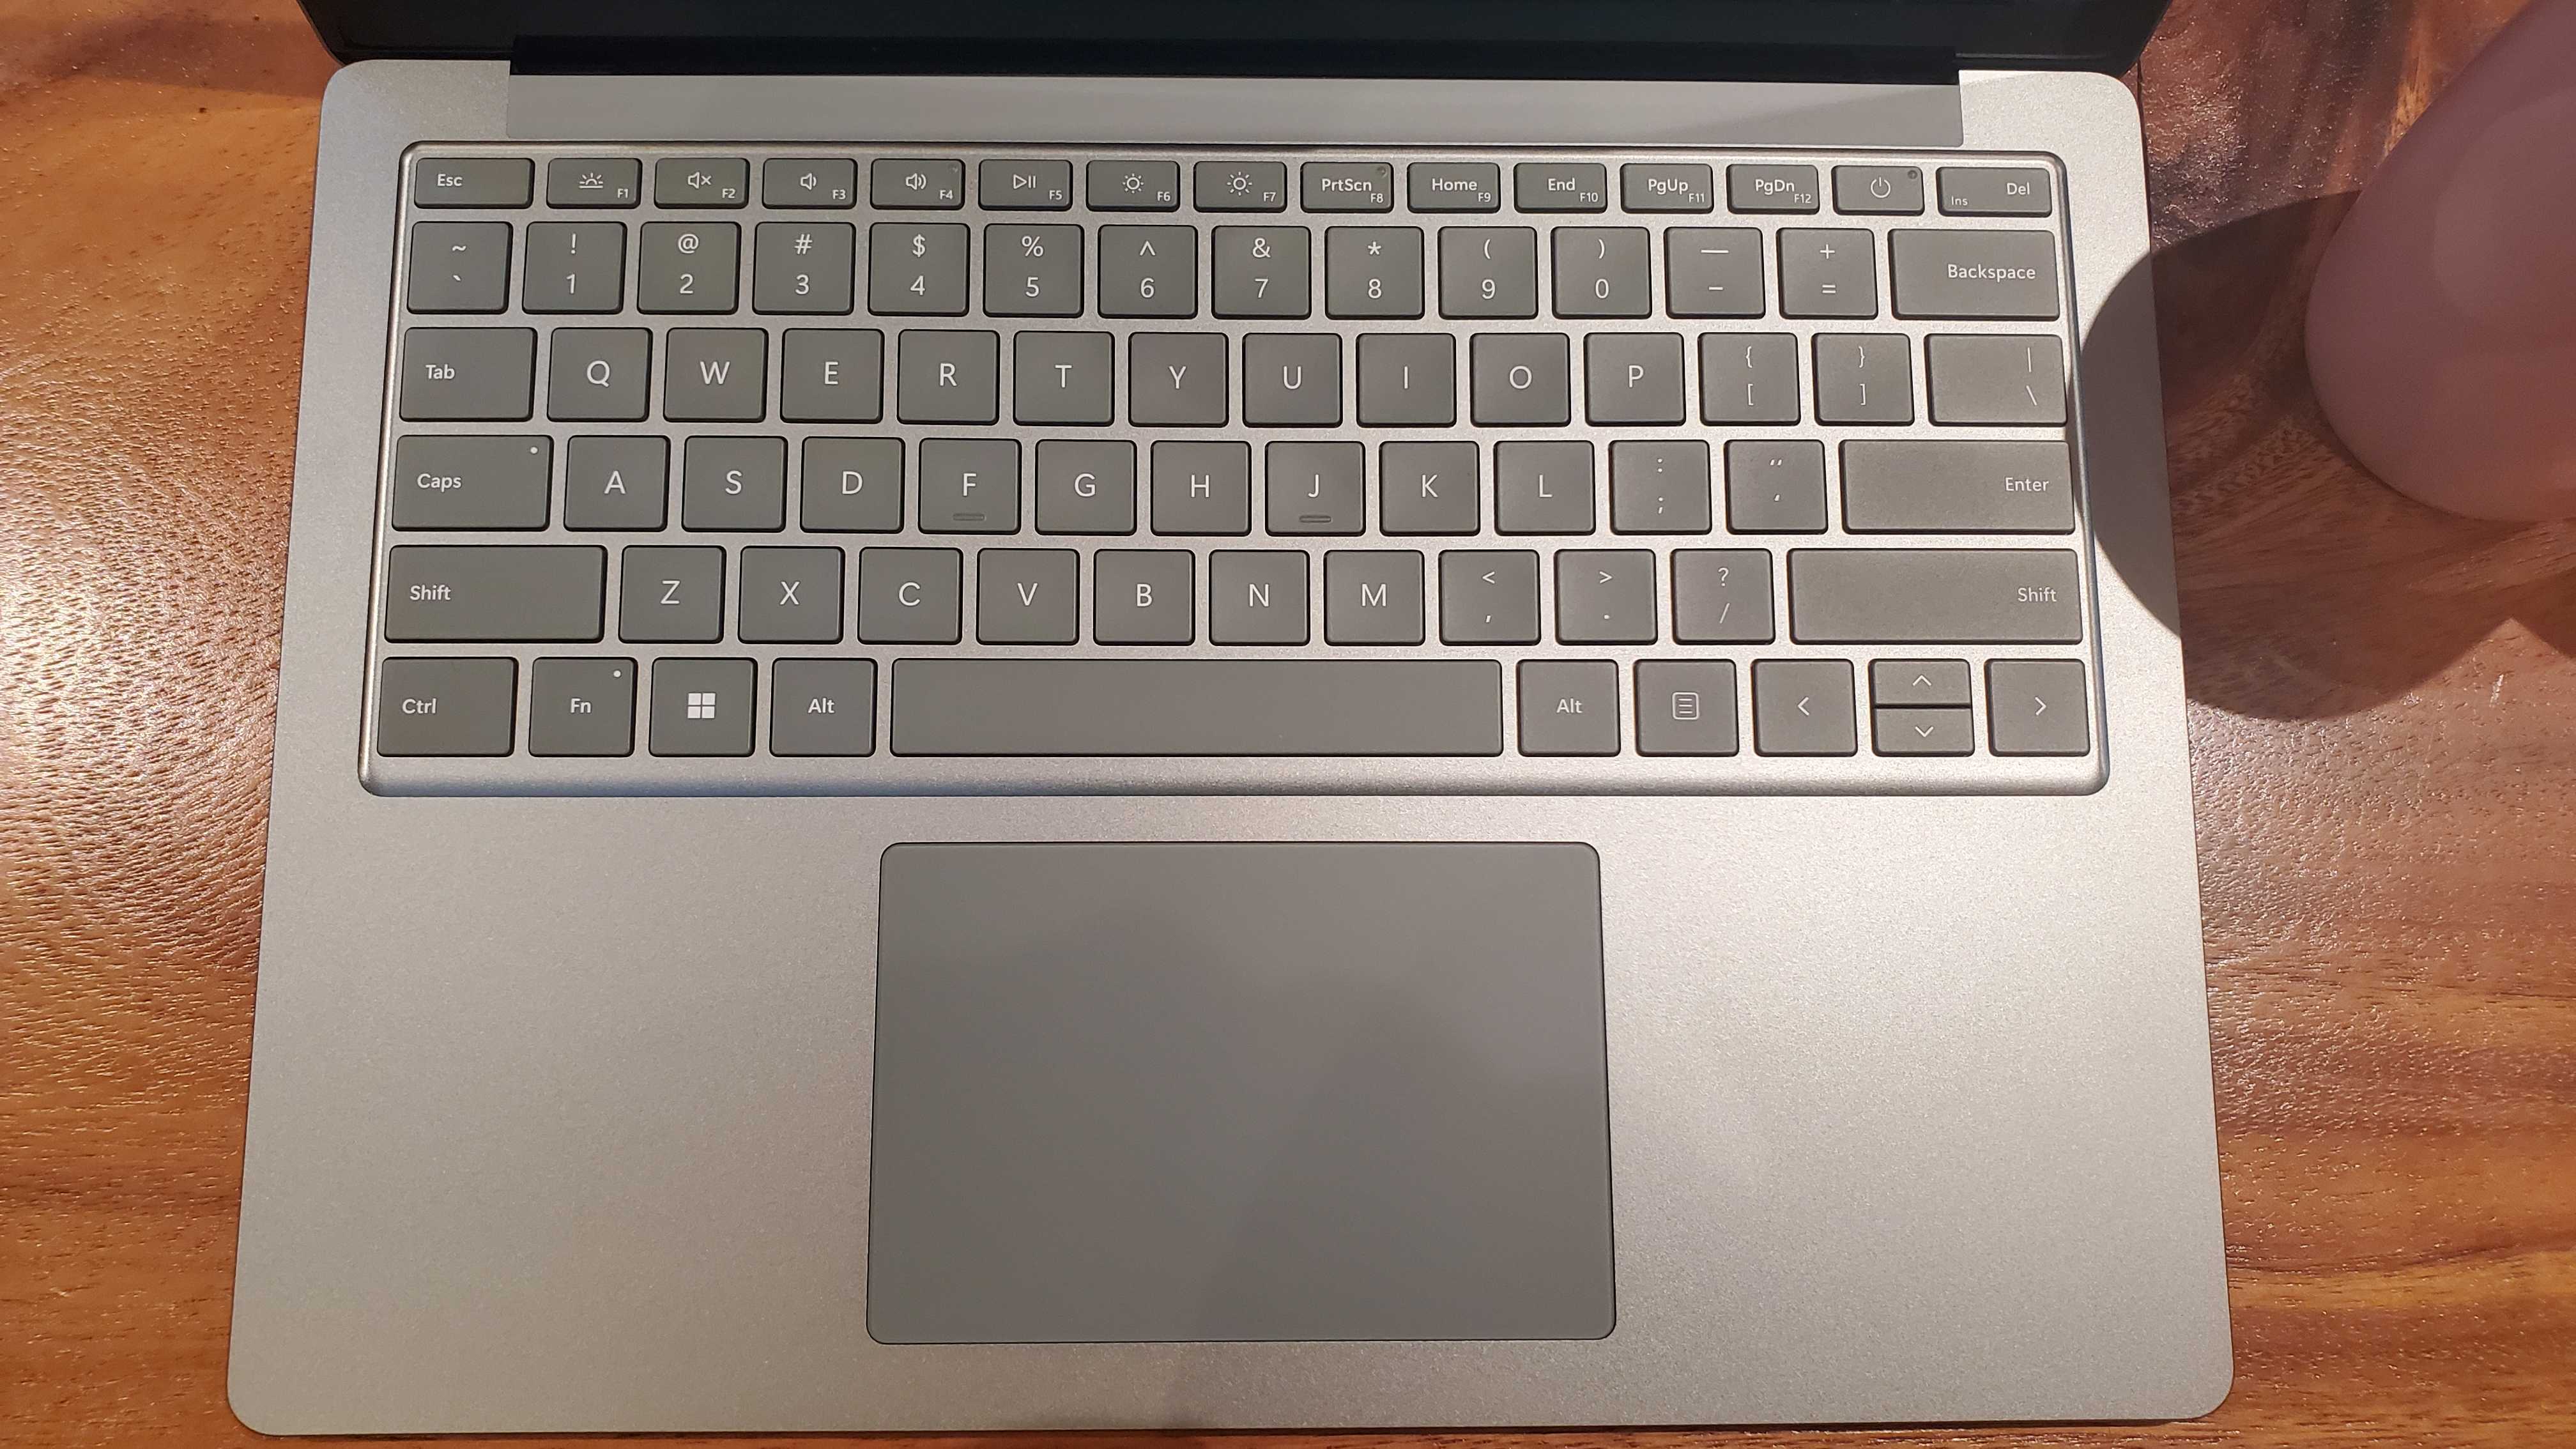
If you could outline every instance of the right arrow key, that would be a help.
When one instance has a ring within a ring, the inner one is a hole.
[[[1988,706],[1990,746],[1996,755],[2083,755],[2089,752],[2090,736],[2086,670],[2081,660],[1995,660],[1987,665]]]

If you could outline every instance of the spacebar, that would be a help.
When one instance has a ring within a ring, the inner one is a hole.
[[[899,659],[893,665],[891,751],[900,756],[1489,756],[1501,753],[1502,680],[1500,663],[1488,660],[1180,659]]]

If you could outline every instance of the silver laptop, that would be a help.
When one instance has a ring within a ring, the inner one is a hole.
[[[668,4],[307,0],[345,68],[324,106],[230,1373],[235,1412],[271,1433],[895,1430],[2147,1420],[2211,1409],[2232,1372],[2138,115],[2121,84],[2158,0],[1403,0]]]

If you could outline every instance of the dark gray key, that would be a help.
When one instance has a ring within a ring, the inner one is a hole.
[[[1768,441],[1735,440],[1726,445],[1728,526],[1737,533],[1811,533],[1824,531],[1829,526],[1824,445],[1816,440]]]
[[[541,529],[548,520],[551,488],[551,440],[542,436],[428,436],[405,436],[397,440],[393,462],[391,524],[396,529]]]
[[[1854,440],[1843,444],[1844,527],[1852,532],[2069,533],[2075,528],[2069,449],[2063,441]]]
[[[1092,209],[1106,211],[1167,211],[1177,209],[1179,202],[1179,163],[1172,161],[1100,161],[1089,162],[1086,167],[1086,192]]]
[[[1479,526],[1479,447],[1471,442],[1389,442],[1379,445],[1380,528],[1389,535],[1462,535],[1475,533]]]
[[[531,161],[519,158],[429,156],[416,160],[413,177],[413,205],[423,208],[522,208],[530,203],[533,173]]]
[[[1989,744],[1996,755],[2083,755],[2090,747],[2089,710],[2085,665],[2076,660],[1996,660],[1987,664]]]
[[[1390,163],[1309,161],[1300,169],[1304,209],[1316,212],[1383,212],[1392,209],[1393,169]]]
[[[2067,421],[2062,339],[2051,335],[1949,335],[1928,338],[1927,376],[1932,420],[1939,424],[2019,425],[2058,426]]]
[[[775,437],[691,437],[684,442],[682,470],[682,528],[692,531],[779,531],[785,527],[786,441]]]
[[[619,221],[599,222],[534,222],[528,226],[525,271],[522,286],[522,308],[530,313],[614,313],[624,305],[624,225]]]
[[[768,333],[757,329],[674,329],[666,334],[667,372],[664,386],[663,417],[677,421],[758,421],[764,416],[766,403],[765,369]]]
[[[901,530],[904,514],[904,448],[900,439],[811,437],[804,443],[801,468],[799,523],[808,532],[893,532]]]
[[[1105,332],[1053,332],[1023,331],[1014,335],[1013,415],[1022,424],[1106,425],[1113,422],[1113,336]]]
[[[1638,753],[1648,756],[1730,756],[1739,752],[1734,665],[1731,661],[1713,661],[1640,661],[1635,670]]]
[[[507,308],[512,226],[505,222],[419,222],[412,225],[406,305],[414,313],[497,313]]]
[[[1276,535],[1357,535],[1364,527],[1364,445],[1358,442],[1269,442],[1264,461],[1267,532]]]
[[[985,229],[984,312],[992,316],[1079,316],[1083,309],[1083,228],[1072,224],[989,224]]]
[[[1186,318],[1197,314],[1197,230],[1184,226],[1103,226],[1099,232],[1098,311],[1103,317]]]
[[[1567,338],[1560,334],[1526,333],[1479,333],[1471,339],[1471,419],[1479,426],[1562,426],[1571,420],[1570,360]]]
[[[1903,318],[2055,320],[2060,314],[2059,280],[2054,237],[2045,231],[1898,230],[1891,234],[1891,275],[1896,315]]]
[[[1682,338],[1675,333],[1595,333],[1586,339],[1586,416],[1592,424],[1681,424],[1685,419]]]
[[[1424,311],[1423,243],[1421,230],[1410,227],[1334,227],[1327,230],[1325,265],[1327,316],[1361,318],[1418,318]]]
[[[1310,234],[1307,228],[1292,226],[1219,226],[1213,231],[1212,294],[1214,315],[1221,317],[1304,317],[1311,314]]]
[[[1774,424],[1799,422],[1802,415],[1796,338],[1789,334],[1710,333],[1700,336],[1701,419],[1712,424]]]
[[[753,310],[760,313],[846,315],[853,310],[855,227],[847,222],[766,222],[754,229]]]
[[[1365,334],[1357,340],[1357,415],[1363,427],[1446,427],[1456,421],[1455,343],[1448,334]]]
[[[635,307],[643,313],[726,313],[737,310],[740,228],[732,222],[681,223],[649,221],[640,228]]]
[[[1425,640],[1425,604],[1422,554],[1409,550],[1337,550],[1326,553],[1324,571],[1324,636],[1331,645],[1416,645]]]
[[[2076,554],[2061,550],[1834,549],[1792,551],[1789,570],[1791,636],[1804,643],[2076,643],[2084,634]]]
[[[749,162],[740,158],[679,157],[658,159],[654,167],[654,198],[656,205],[668,208],[738,208],[747,204],[749,188]]]
[[[1964,708],[1878,708],[1872,711],[1874,752],[1883,756],[1967,756],[1974,752],[1974,733],[1971,711]]]
[[[987,644],[1071,644],[1078,638],[1078,554],[1070,549],[986,549],[977,553],[977,639]]]
[[[1496,531],[1508,535],[1589,534],[1596,526],[1592,444],[1583,441],[1503,442],[1494,446]]]
[[[1243,420],[1252,426],[1336,426],[1342,419],[1342,395],[1340,375],[1341,338],[1333,334],[1249,334],[1243,342]]]
[[[1836,211],[1852,215],[1920,215],[1924,209],[1924,178],[1920,168],[1911,166],[1847,165],[1834,167],[1833,177]]]
[[[1622,441],[1610,444],[1611,524],[1614,532],[1626,534],[1697,534],[1709,532],[1713,522],[1709,447],[1704,441]]]
[[[375,748],[381,756],[503,756],[510,753],[514,731],[515,661],[503,658],[387,658],[380,667]]]
[[[1203,160],[1195,163],[1193,170],[1193,192],[1198,209],[1210,212],[1264,212],[1284,210],[1288,203],[1288,177],[1284,162]]]
[[[601,635],[605,550],[586,546],[485,546],[405,545],[390,549],[385,583],[384,638],[394,642],[594,641]]]
[[[1875,244],[1871,232],[1855,229],[1783,228],[1779,234],[1782,315],[1787,317],[1866,318],[1878,315]]]
[[[876,422],[882,417],[883,333],[872,329],[794,328],[784,332],[779,390],[779,416],[786,421],[845,422]]]
[[[642,194],[641,161],[631,157],[565,157],[549,160],[547,170],[546,199],[548,206],[560,209],[585,208],[631,208],[639,204]]]
[[[1767,309],[1766,271],[1761,232],[1752,228],[1675,227],[1667,231],[1667,308],[1674,317],[1750,318],[1764,315]]]
[[[652,333],[642,328],[556,328],[548,338],[547,417],[557,420],[592,421],[640,421],[649,414]]]
[[[1444,644],[1535,644],[1540,638],[1538,554],[1522,550],[1450,550],[1441,554],[1440,637]]]
[[[1618,754],[1620,743],[1618,666],[1610,661],[1524,661],[1519,667],[1519,750],[1528,756],[1606,756]]]
[[[2052,211],[2053,188],[2048,171],[2039,168],[1970,167],[1948,166],[1939,169],[1939,191],[1941,210],[1947,216],[2046,216]]]
[[[771,666],[772,682],[769,753],[782,757],[866,756],[874,751],[876,664],[870,659],[779,659]]]
[[[530,329],[413,327],[404,331],[398,411],[402,419],[412,421],[484,420],[522,421],[531,417],[535,335]]]
[[[653,755],[671,757],[740,757],[752,753],[755,721],[755,664],[748,659],[661,659],[654,662],[649,720],[649,749]]]
[[[1228,645],[1303,645],[1310,639],[1307,554],[1291,550],[1219,550],[1210,555],[1209,635],[1212,643]]]
[[[1514,166],[1514,187],[1516,206],[1524,212],[1595,212],[1607,209],[1609,191],[1606,165],[1596,162],[1521,162]]]
[[[968,271],[969,229],[961,223],[876,223],[869,228],[868,309],[877,315],[916,315],[961,316],[968,310]]]
[[[626,658],[541,658],[531,665],[528,741],[529,754],[541,757],[620,757],[632,754],[636,684],[636,661]]]
[[[1448,227],[1441,229],[1439,291],[1442,316],[1450,318],[1529,318],[1537,316],[1538,292],[1535,230],[1523,227]]]
[[[1563,643],[1652,642],[1657,638],[1657,624],[1654,555],[1646,550],[1560,550],[1556,555],[1557,638]]]
[[[1622,204],[1627,211],[1646,213],[1703,213],[1713,210],[1715,197],[1712,167],[1704,163],[1659,162],[1655,163],[1628,163],[1622,167]]]
[[[584,437],[571,438],[565,448],[564,527],[574,530],[659,530],[665,526],[667,507],[668,441],[661,437]]]
[[[1881,707],[1967,707],[1971,702],[1971,672],[1967,661],[1958,659],[1878,660],[1871,665],[1872,702]]]
[[[856,163],[848,158],[812,158],[780,157],[763,162],[761,180],[763,204],[774,209],[848,209],[856,203]]]
[[[621,551],[619,638],[631,642],[712,642],[723,637],[725,550],[719,547],[631,546]]]
[[[1735,212],[1753,214],[1812,214],[1820,209],[1820,189],[1817,169],[1813,165],[1740,163],[1728,167],[1729,205]]]
[[[1652,312],[1648,231],[1642,228],[1612,227],[1558,227],[1552,238],[1554,311],[1556,316],[1574,318],[1645,317]]]
[[[1672,554],[1674,640],[1685,643],[1768,643],[1775,638],[1772,585],[1771,556],[1761,549],[1743,550],[1678,550]]]
[[[1229,338],[1220,334],[1136,333],[1129,340],[1129,422],[1138,426],[1222,426],[1229,415]]]
[[[919,528],[926,533],[1013,533],[1020,527],[1020,444],[1015,438],[926,438],[919,446]]]
[[[873,160],[870,170],[870,204],[879,209],[955,209],[964,205],[964,169],[962,161],[956,159],[887,157]]]
[[[1060,211],[1069,209],[1072,203],[1072,171],[1070,161],[1058,159],[986,159],[978,164],[978,187],[982,206],[988,210]]]
[[[868,548],[859,553],[857,595],[857,637],[871,643],[957,643],[961,635],[962,557],[958,550],[939,548]]]
[[[1773,756],[1849,756],[1858,752],[1852,665],[1843,660],[1763,660],[1752,665],[1754,737],[1757,753]]]
[[[1132,535],[1137,529],[1136,453],[1134,444],[1123,440],[1083,440],[1049,439],[1036,444],[1036,526],[1042,534]]]
[[[1186,551],[1134,550],[1102,550],[1095,552],[1094,642],[1105,644],[1188,644],[1195,639],[1194,556]]]
[[[912,329],[899,333],[897,345],[897,417],[906,422],[993,423],[998,418],[999,336],[991,331],[939,331]]]
[[[898,755],[1047,756],[1493,756],[1501,750],[1501,670],[1488,660],[1218,659],[904,659],[894,664],[892,749]]]
[[[1413,210],[1423,212],[1491,212],[1499,209],[1500,187],[1499,165],[1488,162],[1416,162],[1407,167],[1408,201]]]
[[[1250,531],[1250,450],[1246,443],[1230,441],[1180,442],[1155,442],[1151,455],[1153,532],[1163,535],[1244,535]]]
[[[1911,423],[1914,417],[1910,339],[1898,334],[1819,334],[1813,339],[1817,420],[1828,423]]]

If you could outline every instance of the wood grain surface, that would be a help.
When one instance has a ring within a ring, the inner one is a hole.
[[[2576,527],[2468,523],[2409,504],[2360,473],[2325,432],[2300,366],[2300,311],[2317,252],[2378,157],[2518,0],[2180,0],[2138,77],[2148,121],[2238,1366],[2235,1394],[2211,1419],[2179,1425],[2044,1430],[1551,1436],[1554,1443],[2539,1445],[2576,1442]],[[330,63],[286,0],[0,0],[0,1444],[240,1444],[223,1383],[315,122]],[[1349,1436],[1380,1444],[1503,1442],[1502,1436]]]

